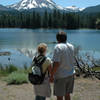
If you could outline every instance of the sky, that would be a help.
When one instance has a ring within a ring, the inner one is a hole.
[[[100,5],[100,0],[52,0],[55,2],[59,5],[63,7],[72,6],[76,6],[82,8],[88,7],[91,6]],[[0,0],[0,4],[5,5],[9,5],[20,1],[22,0]]]

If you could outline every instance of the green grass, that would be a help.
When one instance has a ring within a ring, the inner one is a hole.
[[[9,76],[5,78],[5,80],[7,83],[8,84],[19,84],[28,83],[28,74],[23,71],[14,71],[16,72],[12,72],[12,73],[8,75]]]
[[[0,65],[0,77],[6,76],[13,72],[18,70],[18,68],[16,66],[12,65],[8,65],[4,66]]]
[[[100,67],[93,67],[93,70],[96,71],[100,71]]]
[[[9,65],[2,67],[4,66],[0,65],[0,79],[6,81],[8,85],[9,84],[19,84],[28,83],[28,73],[30,69],[29,67],[28,69],[28,67],[24,65],[24,67],[23,68],[19,68],[13,65]]]
[[[19,68],[19,67],[13,65],[9,65],[3,66],[0,64],[0,77],[2,77],[7,76],[13,72],[18,71],[22,71],[20,72],[24,71],[22,72],[27,73],[31,70],[29,66],[28,68],[25,64],[23,68]]]

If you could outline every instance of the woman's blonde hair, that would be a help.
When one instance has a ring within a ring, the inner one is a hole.
[[[38,53],[43,54],[47,49],[47,44],[43,43],[40,43],[37,48]]]

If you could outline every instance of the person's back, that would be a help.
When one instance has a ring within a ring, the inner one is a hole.
[[[45,73],[45,77],[43,83],[39,85],[34,85],[34,90],[35,96],[36,94],[35,100],[46,100],[46,97],[50,97],[51,93],[50,85],[49,81],[49,77],[48,73],[51,73],[51,62],[50,58],[46,57],[46,58],[41,67],[43,73]],[[46,44],[42,43],[38,46],[37,52],[38,50],[38,56],[42,57],[43,55],[43,57],[46,56],[47,46]]]
[[[70,100],[70,93],[74,92],[73,91],[74,81],[74,49],[73,45],[72,45],[68,43],[66,43],[67,41],[67,37],[66,33],[62,32],[59,32],[56,36],[57,41],[58,43],[55,47],[53,57],[53,69],[51,75],[50,81],[52,82],[54,78],[54,95],[57,96],[57,100],[63,100],[63,97],[65,97],[65,100]]]
[[[67,77],[73,75],[74,69],[74,48],[72,44],[66,43],[68,44],[64,43],[60,43],[56,45],[55,48],[54,54],[53,61],[59,61],[60,65],[56,73],[55,74],[55,78],[62,78]],[[57,53],[58,52],[60,53]]]

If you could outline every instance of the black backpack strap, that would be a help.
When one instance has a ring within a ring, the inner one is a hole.
[[[40,67],[42,73],[43,75],[43,70],[42,66],[46,59],[46,57],[42,55],[38,55],[40,56],[35,56],[33,60],[33,65],[38,65],[36,66]]]
[[[40,63],[41,66],[45,61],[46,59],[45,55],[42,59],[42,61]]]
[[[45,73],[43,73],[43,67],[42,66],[46,59],[46,57],[44,56],[41,61],[40,64],[40,68],[43,75],[45,75]]]
[[[35,57],[37,56],[34,57],[33,62],[37,65],[42,65],[46,59],[46,57],[44,56],[38,55],[40,56]]]

